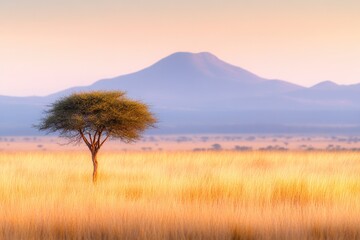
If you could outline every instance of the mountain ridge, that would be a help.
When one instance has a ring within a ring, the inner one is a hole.
[[[178,52],[170,55],[141,70],[131,73],[97,81],[90,85],[69,88],[43,97],[22,97],[0,96],[0,105],[5,111],[0,112],[0,134],[9,133],[9,126],[16,126],[14,131],[25,132],[40,119],[42,111],[51,103],[59,98],[78,91],[104,90],[119,90],[126,91],[129,97],[147,102],[161,120],[160,131],[167,132],[173,132],[177,129],[191,129],[195,131],[201,124],[206,129],[211,129],[211,126],[223,126],[217,129],[229,129],[229,126],[252,124],[265,124],[269,122],[273,124],[289,124],[302,125],[321,124],[325,125],[332,124],[344,125],[360,123],[360,84],[346,85],[341,85],[328,81],[321,82],[308,88],[282,80],[263,78],[240,67],[235,66],[224,61],[209,52],[192,53],[186,52]],[[348,111],[343,117],[337,116],[339,111]],[[315,112],[322,113],[312,120]],[[290,122],[289,114],[293,115]],[[239,127],[233,129],[244,129]],[[19,113],[22,117],[18,117]]]

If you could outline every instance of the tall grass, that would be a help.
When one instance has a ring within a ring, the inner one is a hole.
[[[80,152],[45,153],[35,152],[21,153],[0,153],[0,239],[360,239],[360,156],[355,153],[339,152],[207,152],[195,153],[191,152],[99,153],[99,175],[98,184],[94,186],[91,180],[92,166],[89,154]]]

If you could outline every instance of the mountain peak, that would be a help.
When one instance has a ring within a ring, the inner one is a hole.
[[[216,56],[210,52],[200,52],[192,53],[194,52],[179,51],[181,52],[176,52],[170,55],[169,54],[169,58],[171,56],[190,56],[195,57],[193,56],[200,57],[215,57],[216,59]]]
[[[176,52],[162,59],[149,68],[165,71],[171,72],[172,75],[180,75],[187,74],[191,73],[209,77],[214,79],[218,79],[234,81],[241,82],[249,84],[261,82],[261,81],[266,80],[246,70],[236,66],[230,64],[220,59],[213,54],[209,52],[200,52],[196,53],[186,52]]]
[[[190,62],[195,63],[193,62],[208,61],[216,61],[223,62],[213,54],[209,52],[201,52],[197,53],[187,52],[176,52],[166,57],[159,61],[160,62],[166,62],[177,61],[175,62],[181,61],[186,62]]]
[[[317,84],[311,87],[311,89],[324,90],[330,90],[338,88],[340,86],[337,83],[327,80],[328,81],[324,81]]]

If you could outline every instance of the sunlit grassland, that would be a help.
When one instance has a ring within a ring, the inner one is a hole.
[[[99,152],[99,178],[96,187],[91,182],[92,166],[90,156],[87,152],[44,152],[0,153],[0,239],[260,239],[360,239],[360,154],[352,152],[222,152],[113,152]]]

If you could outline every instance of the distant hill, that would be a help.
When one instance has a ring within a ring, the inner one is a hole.
[[[229,64],[219,59],[215,56],[209,53],[200,53],[194,54],[190,53],[180,52],[171,55],[165,58],[145,69],[134,73],[109,79],[100,80],[89,86],[64,90],[61,94],[77,91],[90,90],[109,90],[118,89],[127,91],[130,97],[142,99],[159,108],[184,109],[203,109],[208,107],[212,109],[216,106],[221,109],[233,106],[237,108],[237,104],[229,104],[229,102],[247,98],[271,96],[275,96],[285,92],[302,89],[304,87],[278,80],[268,80],[260,77],[241,68]]]
[[[107,79],[100,80],[89,86],[75,87],[58,92],[45,97],[18,97],[0,96],[0,107],[5,110],[0,113],[0,135],[24,135],[38,133],[30,127],[40,119],[42,111],[52,102],[60,97],[79,91],[100,90],[118,90],[127,91],[129,97],[142,100],[150,105],[153,111],[160,119],[159,128],[153,132],[163,133],[262,132],[329,132],[333,131],[338,132],[355,131],[360,121],[360,85],[341,85],[328,81],[323,82],[308,88],[280,80],[262,78],[248,71],[225,62],[210,53],[194,53],[181,52],[173,54],[138,72]]]

